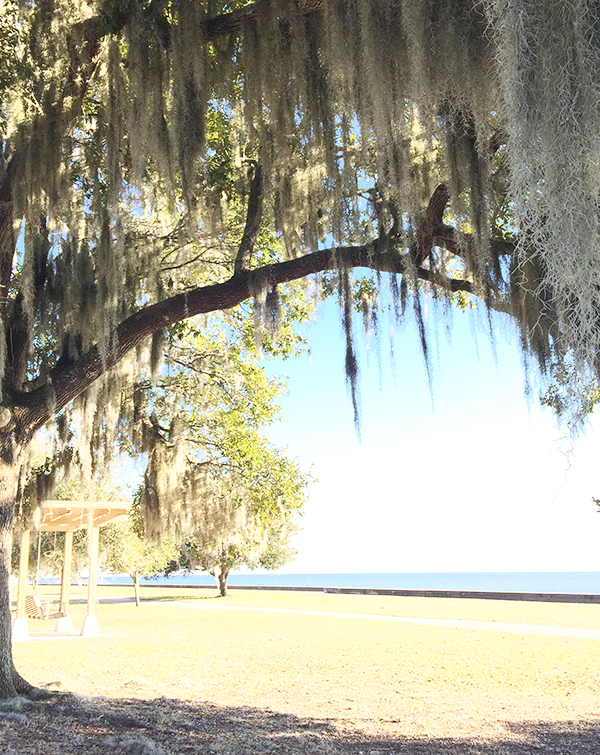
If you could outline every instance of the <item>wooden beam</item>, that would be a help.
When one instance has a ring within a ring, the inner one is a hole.
[[[97,574],[98,562],[99,540],[99,527],[91,527],[89,531],[89,565],[88,588],[87,614],[81,632],[82,637],[98,637],[98,625],[96,613],[97,593]]]
[[[43,502],[40,512],[40,517],[36,527],[39,531],[64,532],[84,529],[90,525],[90,513],[93,526],[102,526],[109,523],[128,519],[130,503],[121,501],[99,503],[93,506],[92,513],[88,502],[74,501],[57,501],[53,500]]]
[[[28,573],[30,541],[30,529],[23,530],[21,538],[21,544],[18,581],[17,606],[16,619],[25,619],[25,597]]]
[[[99,528],[94,526],[91,529],[89,544],[89,565],[88,588],[88,595],[87,616],[96,616],[97,590],[97,576],[98,564],[99,542]]]
[[[66,614],[68,613],[70,592],[70,587],[72,563],[72,555],[73,531],[65,531],[64,554],[61,583],[60,610]]]

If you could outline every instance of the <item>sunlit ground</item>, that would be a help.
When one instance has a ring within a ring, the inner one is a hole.
[[[214,590],[145,588],[141,607],[121,599],[132,597],[132,588],[100,587],[97,611],[101,635],[97,638],[33,640],[14,644],[17,668],[33,683],[52,685],[84,695],[100,695],[115,698],[169,698],[210,702],[225,706],[247,706],[331,721],[339,728],[351,727],[388,736],[475,736],[494,739],[518,736],[518,727],[524,722],[556,723],[575,720],[596,723],[600,685],[600,641],[385,622],[352,618],[264,612],[201,610],[200,606],[256,607],[537,624],[600,629],[600,606],[499,601],[357,596],[316,593],[234,590],[227,599],[217,598]],[[75,627],[81,627],[85,614],[85,589],[73,588],[72,616]],[[29,621],[30,630],[51,629],[54,622]],[[49,595],[57,589],[43,587],[43,593]]]

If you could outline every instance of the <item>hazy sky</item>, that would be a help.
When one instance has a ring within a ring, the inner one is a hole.
[[[362,414],[362,440],[356,436],[344,374],[344,342],[335,305],[327,303],[310,328],[311,353],[267,369],[288,372],[289,395],[281,400],[283,418],[268,433],[273,441],[286,446],[316,478],[301,523],[304,529],[295,542],[301,554],[284,569],[289,572],[532,571],[600,570],[600,517],[591,499],[600,496],[600,477],[596,474],[599,445],[593,422],[570,456],[549,411],[541,408],[535,391],[528,407],[517,339],[496,330],[495,356],[484,326],[478,330],[477,345],[473,343],[473,316],[454,313],[450,343],[441,324],[434,340],[432,400],[415,329],[410,323],[395,336],[395,378],[390,368],[388,325],[382,327],[380,373],[377,356],[371,348],[368,364],[362,336],[360,385]]]

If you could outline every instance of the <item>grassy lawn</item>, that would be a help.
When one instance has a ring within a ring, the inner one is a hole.
[[[142,601],[180,601],[208,600],[231,606],[341,612],[424,618],[434,618],[534,624],[600,629],[600,604],[576,604],[445,598],[420,598],[368,595],[348,595],[332,593],[233,589],[224,601],[219,597],[216,589],[199,588],[166,588],[153,586],[141,588]],[[98,587],[98,593],[100,600],[133,598],[133,587]],[[78,603],[86,598],[86,589],[73,587],[72,591],[73,599],[78,602],[72,606],[74,615],[79,615]],[[43,587],[39,589],[45,595],[54,595],[57,599],[59,591],[57,587]]]
[[[333,594],[234,590],[227,599],[216,598],[216,590],[145,588],[140,608],[125,599],[132,597],[131,588],[100,587],[98,611],[100,638],[52,639],[15,643],[14,652],[18,669],[33,683],[52,685],[84,695],[101,695],[113,698],[171,698],[259,708],[382,728],[436,731],[458,725],[479,730],[486,722],[536,720],[555,721],[595,717],[600,686],[600,641],[513,634],[297,614],[201,610],[218,606],[283,608],[383,615],[466,619],[600,628],[600,606],[473,600],[355,596]],[[80,627],[85,615],[85,589],[73,588],[73,625]],[[30,630],[51,629],[54,622],[29,622]]]
[[[572,604],[444,598],[420,598],[368,595],[355,595],[303,592],[231,590],[226,604],[239,606],[331,611],[423,618],[462,619],[483,621],[567,626],[600,629],[600,604]],[[158,599],[164,597],[160,588],[146,588],[145,598]],[[198,597],[198,591],[181,589],[186,598]],[[216,594],[210,590],[202,590],[201,598],[212,597]],[[168,596],[174,595],[172,591],[166,591]]]

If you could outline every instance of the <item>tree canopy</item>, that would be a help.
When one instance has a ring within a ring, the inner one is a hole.
[[[254,354],[254,342],[247,343],[245,329],[246,319],[240,318],[237,342],[233,341],[234,329],[230,328],[229,337],[187,324],[172,331],[165,352],[165,369],[155,384],[137,381],[138,411],[143,429],[138,435],[137,453],[145,450],[149,459],[139,496],[148,536],[160,539],[165,533],[182,546],[179,557],[173,559],[171,570],[200,568],[218,577],[222,596],[226,594],[228,572],[241,566],[277,568],[293,556],[288,538],[299,528],[292,521],[301,512],[309,477],[283,449],[269,443],[261,432],[265,426],[280,418],[276,398],[284,390],[281,382],[268,377]],[[290,350],[289,339],[277,348],[287,354]],[[288,328],[292,317],[288,315],[284,320]],[[273,348],[279,337],[268,343]]]
[[[6,4],[14,32],[2,36],[5,133],[3,167],[6,318],[13,321],[5,336],[6,405],[11,410],[10,392],[41,416],[32,429],[84,390],[82,383],[102,374],[146,336],[189,314],[229,307],[252,295],[273,315],[280,283],[333,268],[342,291],[349,288],[347,269],[360,266],[402,275],[405,295],[417,301],[425,289],[445,298],[460,290],[478,295],[492,308],[512,313],[521,322],[524,342],[545,364],[571,350],[578,369],[594,366],[597,347],[595,268],[597,262],[596,47],[593,3],[564,4],[549,11],[545,3],[491,2],[424,3],[354,0],[207,4],[183,0],[179,2],[63,3]],[[280,247],[268,261],[255,248],[265,212],[272,215]],[[349,336],[347,368],[352,379],[355,358]],[[237,223],[240,235],[226,233]]]
[[[168,329],[184,319],[231,309],[252,298],[257,332],[276,332],[286,283],[312,278],[316,291],[338,290],[346,336],[346,371],[353,391],[357,372],[351,325],[357,296],[367,312],[387,281],[399,316],[411,302],[425,351],[424,296],[449,305],[458,297],[478,297],[488,308],[510,314],[520,326],[524,351],[546,370],[567,361],[576,382],[598,373],[600,128],[600,10],[591,0],[556,3],[516,0],[231,0],[0,0],[0,358],[1,394],[0,423],[0,586],[7,583],[13,508],[19,469],[35,432],[56,419],[56,439],[68,441],[76,415],[82,448],[88,448],[94,425],[108,450],[120,424],[136,421],[135,391],[126,390],[148,363],[153,373]],[[31,691],[10,661],[8,589],[0,588],[0,696]],[[363,268],[357,290],[350,272]]]
[[[218,579],[221,598],[227,596],[228,592],[227,580],[231,571],[246,566],[253,570],[259,568],[270,570],[277,570],[295,558],[298,552],[291,544],[291,537],[299,531],[298,525],[287,521],[283,511],[280,515],[271,515],[270,520],[259,531],[253,518],[246,516],[238,520],[235,527],[231,527],[224,531],[218,540],[209,541],[203,528],[189,535],[179,547],[178,555],[170,562],[165,570],[167,575],[179,570],[183,570],[188,573],[198,570],[206,571]]]

